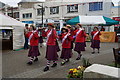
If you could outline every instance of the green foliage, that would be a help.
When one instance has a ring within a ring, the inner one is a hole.
[[[92,64],[91,63],[90,64],[89,59],[87,59],[83,58],[82,60],[83,66],[87,68],[88,67]]]

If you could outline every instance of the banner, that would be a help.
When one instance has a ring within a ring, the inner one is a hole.
[[[103,42],[115,42],[115,35],[116,37],[115,32],[101,32],[100,41]]]

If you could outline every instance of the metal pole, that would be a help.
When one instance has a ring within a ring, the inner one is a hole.
[[[42,4],[42,27],[44,27],[43,20],[43,16],[44,12],[43,3]]]
[[[14,18],[13,7],[11,7],[11,10],[12,18]]]

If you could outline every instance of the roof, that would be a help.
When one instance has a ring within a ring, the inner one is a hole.
[[[0,19],[1,17],[0,22],[0,26],[5,26],[3,27],[8,26],[19,26],[24,27],[24,24],[22,22],[18,21],[17,20],[5,15],[1,13],[0,14]]]
[[[35,2],[46,1],[44,0],[22,0],[18,3],[27,2]]]

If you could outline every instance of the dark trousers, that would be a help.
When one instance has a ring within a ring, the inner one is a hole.
[[[24,49],[28,49],[28,39],[29,38],[25,37]]]

